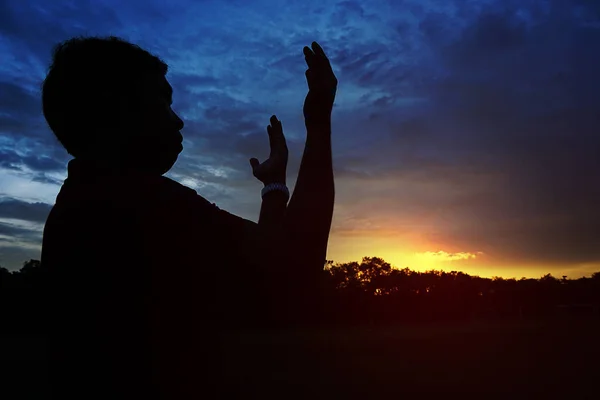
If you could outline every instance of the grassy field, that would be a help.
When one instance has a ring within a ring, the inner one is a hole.
[[[600,324],[587,321],[556,322],[531,322],[409,327],[394,328],[309,330],[266,332],[253,331],[228,335],[224,362],[231,388],[236,388],[240,398],[380,399],[397,398],[455,398],[600,399]],[[4,350],[0,356],[4,376],[27,376],[29,384],[22,391],[23,398],[45,398],[45,352],[43,338],[33,337],[2,337]]]
[[[426,395],[459,393],[474,398],[506,397],[535,398],[600,398],[600,325],[587,323],[542,323],[538,322],[419,327],[388,329],[368,329],[312,332],[284,332],[268,335],[258,333],[232,336],[226,360],[232,379],[252,393],[275,397],[277,391],[293,390],[299,398],[412,398],[416,395]],[[258,377],[271,377],[272,391],[267,390]]]

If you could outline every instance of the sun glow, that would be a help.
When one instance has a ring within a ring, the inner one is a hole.
[[[462,252],[452,253],[441,250],[434,252],[428,251],[421,253],[415,253],[415,257],[421,259],[428,261],[453,262],[454,261],[467,260],[476,259],[479,255],[483,255],[483,252],[470,253],[468,252]]]
[[[461,271],[470,275],[485,277],[499,276],[505,278],[538,278],[548,273],[558,277],[566,274],[570,278],[577,278],[583,276],[590,276],[592,272],[599,270],[598,265],[546,265],[515,263],[510,260],[500,258],[496,255],[480,251],[460,251],[452,246],[445,246],[441,244],[435,244],[419,238],[385,232],[379,236],[369,232],[362,232],[354,236],[333,234],[330,238],[327,259],[332,260],[336,263],[342,263],[356,261],[361,261],[363,257],[379,257],[388,262],[395,268],[408,268],[415,271],[439,270],[448,271]]]

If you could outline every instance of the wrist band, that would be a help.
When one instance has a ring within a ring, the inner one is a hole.
[[[263,197],[268,193],[275,190],[281,191],[285,193],[287,198],[289,198],[289,190],[285,184],[277,183],[273,183],[266,185],[261,191],[261,197]]]

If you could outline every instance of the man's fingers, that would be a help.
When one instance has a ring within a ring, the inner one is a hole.
[[[317,42],[312,42],[311,47],[312,45],[312,52],[313,56],[312,61],[312,67],[321,68],[326,67],[329,62],[329,61],[324,51],[321,47]]]
[[[311,43],[312,50],[306,45],[303,49],[306,61],[309,68],[306,74],[308,80],[309,78],[309,74],[311,74],[313,79],[317,76],[324,77],[327,75],[335,76],[331,65],[329,60],[326,55],[322,47],[315,41]],[[310,88],[310,81],[309,86]]]
[[[278,118],[274,115],[271,117],[270,134],[275,140],[279,142],[283,140],[284,142],[285,140],[283,133],[282,125],[281,121],[277,119]]]
[[[311,84],[313,79],[313,70],[309,68],[305,71],[305,75],[308,83]]]
[[[270,148],[270,156],[262,164],[254,157],[249,159],[249,162],[252,168],[253,174],[256,177],[260,180],[263,180],[267,175],[266,174],[278,173],[278,169],[285,171],[285,166],[287,162],[287,147],[283,133],[281,121],[279,121],[275,115],[272,115],[270,119],[270,125],[266,126],[269,138]]]
[[[315,41],[313,42],[312,43],[312,49],[314,52],[316,54],[327,59],[327,57],[324,51],[320,45]]]
[[[267,126],[267,131],[269,139],[270,153],[272,156],[276,141],[274,137],[274,132],[273,134],[274,128],[270,125]]]
[[[315,57],[315,53],[307,46],[306,45],[303,49],[303,51],[307,65],[309,66],[309,68],[314,65]]]
[[[311,48],[307,46],[304,46],[303,48],[303,52],[305,56],[305,57],[310,58],[314,57],[315,54]]]
[[[269,135],[270,151],[270,158],[277,154],[279,154],[286,151],[287,149],[286,141],[283,132],[281,121],[278,120],[274,114],[271,118],[271,125],[267,126],[267,130]]]
[[[303,50],[306,62],[309,68],[319,68],[327,64],[328,60],[323,49],[321,47],[317,42],[312,42],[311,47],[305,46]]]

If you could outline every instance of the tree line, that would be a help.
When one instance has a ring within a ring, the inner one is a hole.
[[[335,263],[331,261],[326,262],[318,287],[314,287],[305,297],[313,299],[308,303],[301,302],[293,306],[283,300],[278,314],[286,314],[286,322],[296,324],[337,325],[390,325],[394,324],[456,322],[507,319],[565,318],[578,317],[600,319],[600,272],[576,279],[559,278],[547,274],[538,279],[529,278],[507,279],[498,277],[485,278],[455,271],[448,272],[435,270],[422,272],[392,267],[389,263],[378,257],[365,257],[359,262]],[[0,297],[2,328],[4,332],[16,331],[27,332],[43,330],[44,318],[44,305],[47,299],[45,291],[43,269],[39,260],[28,260],[20,270],[11,272],[0,266]],[[240,318],[249,313],[246,299],[242,295],[232,300],[239,303]],[[278,299],[270,296],[268,303],[278,303]],[[246,322],[251,323],[254,317],[250,316]]]
[[[382,259],[375,257],[365,257],[362,261],[339,264],[329,261],[326,267],[325,281],[332,304],[330,318],[340,312],[339,318],[345,322],[378,324],[416,322],[442,322],[507,319],[527,319],[582,316],[600,319],[600,272],[593,273],[591,277],[582,277],[578,279],[557,278],[548,273],[538,279],[529,278],[507,279],[499,277],[485,278],[455,271],[448,272],[433,270],[422,272],[394,268]]]

